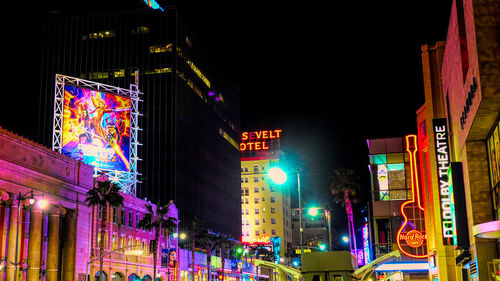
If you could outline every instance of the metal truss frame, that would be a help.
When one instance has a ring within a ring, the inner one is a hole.
[[[65,85],[69,85],[126,97],[129,97],[131,102],[130,121],[130,149],[129,153],[130,171],[124,171],[105,169],[94,167],[94,177],[98,176],[101,172],[105,172],[109,179],[113,182],[119,184],[123,192],[134,195],[136,194],[136,185],[141,182],[136,179],[139,174],[137,167],[137,162],[143,160],[138,157],[138,146],[142,145],[139,140],[139,118],[142,114],[139,113],[139,105],[141,92],[139,90],[137,84],[130,84],[130,88],[126,89],[73,77],[56,74],[55,85],[54,110],[53,127],[52,150],[62,153],[64,106],[64,89]]]

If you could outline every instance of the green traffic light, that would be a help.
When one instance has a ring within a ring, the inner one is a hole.
[[[239,247],[238,249],[237,247],[237,253],[240,254],[243,252],[243,249]]]
[[[318,248],[319,248],[320,251],[326,251],[327,246],[325,246],[327,245],[323,243],[321,244],[320,244]]]

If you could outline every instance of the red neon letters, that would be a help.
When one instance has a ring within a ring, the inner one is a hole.
[[[242,132],[242,141],[240,144],[240,151],[246,151],[269,150],[269,145],[268,141],[274,139],[279,139],[281,134],[282,130],[278,129],[276,130],[267,130],[251,132]]]

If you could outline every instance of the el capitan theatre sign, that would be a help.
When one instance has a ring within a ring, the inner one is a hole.
[[[274,130],[266,130],[250,132],[243,132],[240,145],[240,151],[254,151],[269,150],[270,148],[269,142],[276,139],[279,139],[282,131],[283,130],[278,129]]]

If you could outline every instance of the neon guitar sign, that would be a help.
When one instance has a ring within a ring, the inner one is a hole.
[[[418,150],[417,145],[417,139],[416,135],[408,135],[405,137],[406,147],[406,151],[409,156],[410,166],[411,184],[412,198],[401,205],[401,213],[404,219],[404,221],[397,233],[397,246],[402,253],[413,258],[427,258],[428,256],[426,246],[427,235],[425,231],[424,209],[420,198],[420,190],[418,180],[417,166],[416,159],[416,154]]]

